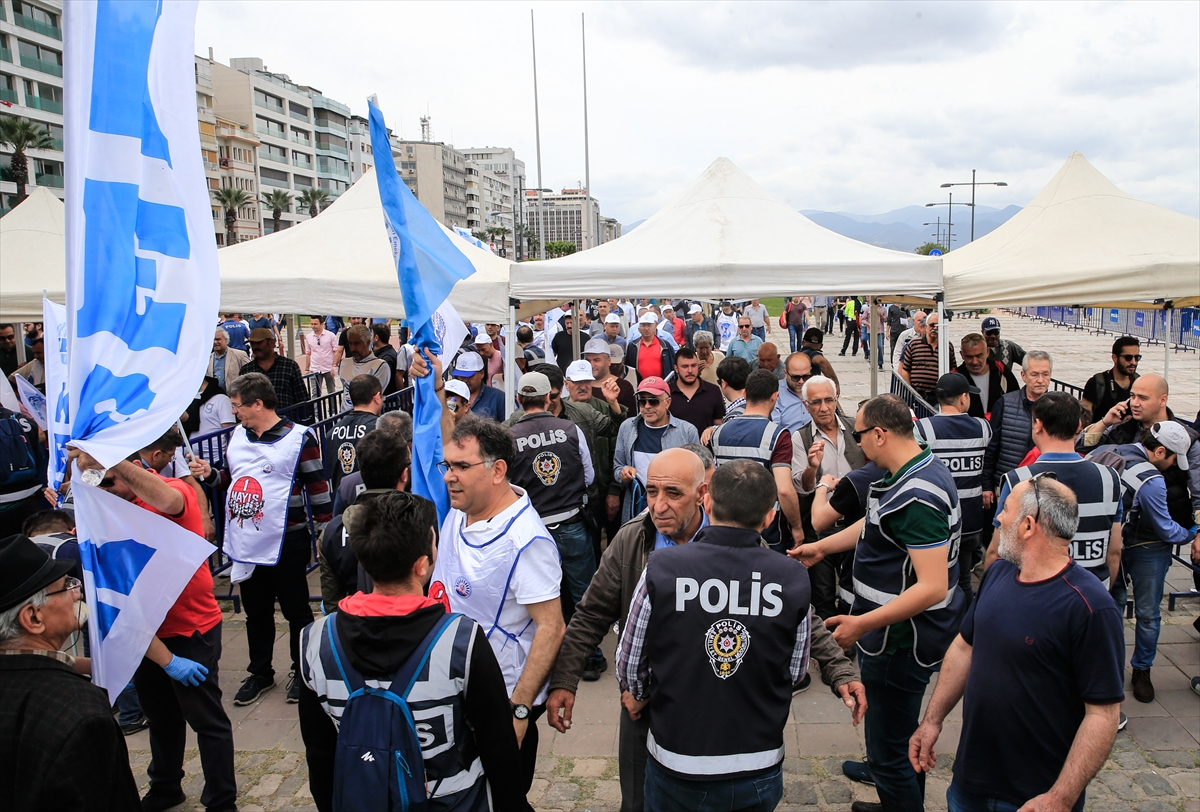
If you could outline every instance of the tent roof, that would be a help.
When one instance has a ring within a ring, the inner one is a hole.
[[[253,312],[268,310],[301,313],[329,313],[402,318],[404,311],[395,265],[386,233],[375,173],[372,169],[317,217],[277,233],[219,250],[222,282],[221,308],[226,311]],[[449,240],[470,260],[477,273],[455,285],[449,299],[461,316],[468,321],[507,324],[509,262],[474,246],[444,227]],[[545,311],[552,304],[530,303]]]
[[[514,297],[564,299],[619,295],[645,298],[682,290],[699,298],[755,298],[800,292],[821,295],[882,294],[931,295],[942,290],[940,259],[875,247],[835,233],[816,224],[767,191],[723,156],[712,163],[691,187],[633,231],[612,242],[556,260],[513,264],[510,288]]]
[[[26,200],[0,219],[0,321],[41,321],[43,290],[53,301],[65,302],[65,275],[64,204],[45,187],[34,187]]]
[[[1147,303],[1172,299],[1177,307],[1200,302],[1200,220],[1133,198],[1120,190],[1091,165],[1080,152],[1073,153],[1036,199],[998,229],[944,256],[946,306],[955,310],[994,306],[1065,305],[1099,305],[1145,307]]]

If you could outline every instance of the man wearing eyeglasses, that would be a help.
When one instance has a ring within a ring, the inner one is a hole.
[[[752,325],[748,316],[743,315],[739,317],[737,324],[737,333],[730,341],[725,351],[728,357],[730,355],[743,358],[753,366],[757,366],[759,347],[763,345],[763,340],[752,333]]]
[[[786,361],[786,373],[784,379],[778,383],[778,398],[771,414],[772,421],[792,432],[796,432],[808,425],[813,420],[804,404],[802,390],[804,383],[813,376],[813,366],[808,354],[798,351],[789,355]]]
[[[904,402],[890,394],[870,399],[856,415],[853,436],[867,458],[888,472],[885,478],[871,485],[866,517],[840,533],[800,548],[799,557],[805,564],[815,563],[828,554],[855,549],[854,600],[850,614],[825,619],[837,642],[845,648],[856,644],[868,702],[865,733],[867,757],[881,803],[854,802],[852,812],[879,812],[883,810],[918,810],[924,807],[924,776],[914,772],[908,760],[908,740],[917,729],[924,691],[956,634],[967,601],[958,588],[958,547],[961,530],[960,509],[954,478],[944,464],[916,442],[911,412]]]
[[[613,456],[614,478],[627,489],[622,509],[622,523],[640,513],[646,500],[633,498],[637,481],[643,489],[647,482],[647,473],[650,461],[661,451],[699,441],[698,433],[693,425],[670,414],[670,388],[661,377],[651,377],[642,380],[637,390],[638,417],[623,422],[620,427]]]
[[[1089,416],[1103,416],[1116,405],[1129,399],[1133,383],[1138,379],[1137,367],[1141,359],[1139,339],[1133,336],[1122,336],[1116,339],[1112,347],[1112,368],[1096,374],[1085,384],[1081,402],[1084,409]]]
[[[1032,432],[1032,405],[1049,390],[1052,378],[1052,360],[1049,354],[1040,350],[1031,350],[1024,355],[1021,374],[1024,385],[1020,390],[1007,393],[993,404],[989,419],[993,433],[983,461],[983,506],[986,511],[994,508],[1001,477],[1018,467],[1024,458],[1034,447]]]

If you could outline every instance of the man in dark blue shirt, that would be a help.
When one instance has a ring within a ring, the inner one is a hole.
[[[1119,706],[1123,699],[1124,637],[1120,610],[1099,580],[1072,560],[1070,543],[1078,524],[1078,504],[1070,489],[1043,474],[1017,484],[1006,501],[1000,517],[999,560],[988,571],[948,653],[925,717],[910,742],[910,761],[918,772],[931,770],[936,762],[934,747],[947,714],[965,695],[962,729],[947,798],[949,812],[1015,812],[1020,808],[1082,811],[1086,785],[1107,760],[1118,729]]]

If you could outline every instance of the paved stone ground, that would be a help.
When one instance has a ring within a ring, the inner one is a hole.
[[[1111,758],[1089,788],[1087,808],[1099,812],[1200,812],[1200,697],[1190,690],[1190,677],[1200,674],[1200,636],[1191,625],[1200,608],[1196,600],[1184,600],[1170,612],[1164,599],[1164,626],[1153,676],[1158,698],[1146,706],[1130,699],[1122,707],[1130,719],[1127,729],[1119,734]],[[227,711],[234,724],[240,807],[244,812],[313,810],[295,707],[284,702],[283,682],[254,706],[237,708],[230,701],[246,672],[244,616],[226,612],[221,679]],[[541,752],[530,800],[538,810],[617,810],[620,804],[617,761],[618,688],[610,670],[597,683],[583,683],[576,706],[574,729],[562,736],[541,723]],[[862,731],[853,727],[841,703],[816,678],[813,688],[795,699],[785,738],[785,797],[780,810],[848,810],[852,800],[877,800],[873,790],[842,778],[841,761],[862,756]],[[1079,384],[1107,365],[1113,337],[1057,328],[1000,312],[1005,334],[1027,348],[1045,348],[1056,358],[1055,377]],[[1193,415],[1200,404],[1200,360],[1195,353],[1172,353],[1172,405],[1182,415]],[[958,709],[949,717],[939,747],[941,758],[927,785],[928,807],[942,811],[961,720]],[[848,405],[870,394],[869,372],[862,358],[837,358],[837,344],[832,359],[843,382]],[[178,809],[198,811],[202,779],[194,735],[189,730],[185,785],[189,800]],[[142,732],[128,738],[133,769],[143,791],[147,787],[148,733]],[[1191,575],[1178,565],[1168,575],[1168,592],[1191,589]],[[287,664],[287,629],[280,615],[275,661],[278,668]],[[956,318],[949,324],[953,341],[979,328],[979,320]],[[1143,372],[1162,370],[1162,348],[1144,348]],[[1126,646],[1132,646],[1132,621],[1126,627]],[[605,643],[610,658],[615,639],[611,633]],[[217,592],[228,592],[228,581],[220,578]],[[319,592],[315,572],[310,579],[313,595]],[[888,381],[880,376],[880,391],[886,391]]]

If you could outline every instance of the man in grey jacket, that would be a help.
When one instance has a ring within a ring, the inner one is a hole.
[[[650,462],[647,474],[647,513],[624,525],[604,553],[597,572],[572,617],[550,680],[547,713],[550,724],[562,734],[570,730],[575,694],[588,657],[617,621],[623,630],[631,598],[650,554],[658,549],[688,543],[708,522],[701,505],[706,490],[704,465],[696,454],[680,447],[662,451]],[[836,643],[819,618],[812,617],[811,657],[820,665],[823,677],[854,712],[856,721],[865,709],[865,693],[856,668]],[[622,812],[640,812],[643,808],[643,789],[647,752],[648,715],[644,713],[635,722],[623,710],[620,715],[619,750],[619,771],[622,794]]]
[[[694,426],[671,415],[669,410],[671,398],[669,385],[661,378],[653,375],[642,380],[637,389],[638,416],[622,423],[619,430],[613,456],[614,479],[627,489],[622,512],[622,522],[627,521],[640,512],[644,499],[637,499],[637,485],[646,486],[649,462],[661,451],[699,441],[699,436]]]

